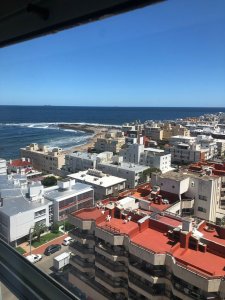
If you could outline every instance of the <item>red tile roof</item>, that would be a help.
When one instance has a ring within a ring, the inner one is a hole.
[[[16,167],[24,167],[31,166],[32,164],[32,163],[27,161],[23,161],[20,159],[15,159],[17,160],[13,160],[10,164],[9,162],[9,166]]]

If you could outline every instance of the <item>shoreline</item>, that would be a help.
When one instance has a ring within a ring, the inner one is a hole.
[[[66,154],[70,154],[74,152],[74,151],[85,152],[89,149],[87,148],[92,148],[99,137],[108,132],[109,130],[114,129],[118,129],[119,125],[118,127],[113,125],[112,126],[98,125],[79,124],[73,123],[75,124],[59,124],[59,128],[64,129],[68,129],[86,132],[87,133],[92,134],[86,143],[72,147],[71,148],[67,150],[63,150],[64,153]]]

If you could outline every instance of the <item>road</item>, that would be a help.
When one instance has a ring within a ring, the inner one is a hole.
[[[68,252],[69,250],[69,246],[65,246],[63,244],[61,250],[58,251],[54,253],[49,256],[45,256],[44,254],[42,260],[36,263],[35,266],[37,267],[45,273],[49,275],[50,274],[53,272],[54,272],[53,267],[53,258],[59,255],[64,252]]]

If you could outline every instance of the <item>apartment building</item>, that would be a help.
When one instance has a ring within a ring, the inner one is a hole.
[[[158,141],[163,139],[163,131],[157,124],[154,126],[150,126],[152,127],[146,126],[144,129],[144,135],[150,138],[155,141]]]
[[[199,137],[191,137],[173,136],[170,140],[170,145],[165,148],[165,153],[170,154],[171,154],[171,161],[177,163],[189,163],[201,161],[205,161],[211,159],[215,156],[217,155],[217,147],[215,142],[210,139],[201,138],[203,136]]]
[[[105,205],[101,203],[91,209],[84,209],[73,214],[69,218],[70,222],[77,228],[69,234],[75,240],[70,246],[70,250],[73,254],[70,260],[72,267],[69,273],[69,282],[81,290],[85,291],[86,297],[96,300],[121,299],[177,300],[182,299],[224,299],[225,295],[224,269],[225,253],[225,229],[199,220],[179,218],[172,214],[160,213],[150,213],[143,210],[140,213],[138,201],[123,199],[115,203],[111,202]]]
[[[175,172],[169,172],[165,174],[152,174],[151,181],[153,186],[159,186],[161,192],[168,193],[173,195],[177,195],[180,202],[178,212],[179,214],[183,214],[187,210],[196,217],[210,221],[215,222],[217,221],[217,213],[219,210],[220,197],[221,183],[221,179],[219,176],[203,174],[198,174],[190,172],[185,171]]]
[[[69,173],[74,173],[90,169],[96,169],[99,162],[111,161],[113,156],[113,152],[103,152],[98,154],[94,153],[93,154],[84,152],[77,152],[65,156],[65,164],[62,168],[62,171],[64,175],[71,174]]]
[[[115,153],[118,153],[121,148],[125,143],[125,138],[123,132],[119,131],[111,131],[113,132],[108,132],[103,136],[105,137],[99,137],[95,143],[94,147],[97,153],[98,152],[103,152],[107,151]]]
[[[15,245],[26,238],[28,238],[29,232],[36,224],[43,224],[48,227],[49,227],[53,220],[53,209],[52,202],[45,199],[43,194],[44,188],[40,183],[32,183],[28,184],[25,176],[18,174],[5,176],[1,174],[0,179],[0,195],[1,199],[0,214],[0,234],[1,238],[11,244]]]
[[[143,173],[150,168],[147,166],[143,166],[136,164],[131,163],[123,162],[123,158],[119,156],[115,156],[111,162],[101,162],[99,163],[97,168],[103,172],[103,173],[118,177],[125,179],[126,179],[126,188],[130,188],[130,189],[134,188],[140,184],[146,182],[149,178],[145,177]]]
[[[129,145],[126,149],[122,149],[119,154],[123,157],[123,161],[129,163],[139,164],[141,165],[148,166],[151,168],[157,168],[162,172],[164,173],[171,170],[171,155],[169,154],[165,154],[163,150],[155,148],[144,148],[144,145],[134,144],[133,145]]]
[[[221,162],[222,163],[214,162],[210,162],[212,163],[206,162],[202,163],[201,161],[200,163],[198,163],[190,165],[188,170],[191,172],[192,172],[196,173],[200,175],[207,174],[215,175],[221,177],[221,187],[220,191],[219,208],[225,210],[225,163]]]
[[[92,207],[94,203],[94,192],[93,188],[89,185],[77,182],[73,179],[66,178],[66,179],[58,181],[56,186],[44,189],[44,198],[52,202],[53,206],[53,221],[56,222],[61,221],[67,219],[68,215],[73,212],[80,209],[88,207]]]
[[[23,157],[30,160],[34,168],[40,171],[47,173],[52,173],[57,175],[59,171],[57,170],[60,169],[65,163],[65,156],[63,153],[61,148],[53,148],[51,149],[44,145],[40,145],[35,143],[33,143],[26,147],[27,148],[22,148],[20,149],[21,157]]]
[[[102,200],[111,196],[116,195],[120,192],[124,190],[125,188],[126,179],[121,178],[105,174],[101,171],[94,169],[90,169],[86,171],[81,171],[77,173],[68,175],[69,178],[72,178],[76,180],[76,182],[86,183],[92,186],[94,190],[94,196],[95,200]]]
[[[164,140],[168,140],[173,136],[182,136],[189,137],[190,135],[190,130],[187,128],[179,124],[175,124],[165,123],[161,126],[161,128],[163,132],[162,137]]]

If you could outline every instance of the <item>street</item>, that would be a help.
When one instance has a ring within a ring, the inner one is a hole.
[[[59,255],[64,252],[68,252],[69,250],[69,246],[64,246],[63,244],[61,250],[58,251],[54,253],[49,256],[45,256],[43,253],[43,257],[39,262],[35,263],[36,268],[37,267],[45,273],[49,275],[50,274],[56,270],[53,270],[53,258]]]

